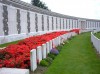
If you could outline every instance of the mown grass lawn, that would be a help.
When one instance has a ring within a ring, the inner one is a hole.
[[[90,40],[90,33],[83,33],[85,34],[81,34],[73,38],[68,42],[70,43],[65,44],[60,53],[53,62],[52,64],[45,73],[46,74],[100,74],[100,59],[97,55],[95,49],[94,49]]]
[[[98,32],[94,34],[96,37],[100,39],[100,32]]]

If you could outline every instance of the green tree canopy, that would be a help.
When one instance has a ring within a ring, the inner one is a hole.
[[[48,6],[47,8],[46,4],[39,0],[31,0],[31,4],[38,7],[45,9],[49,10],[48,9]]]

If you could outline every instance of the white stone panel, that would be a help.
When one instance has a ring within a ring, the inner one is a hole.
[[[35,71],[37,67],[37,63],[36,56],[36,49],[32,49],[30,53],[30,59],[31,67],[31,71]]]
[[[72,29],[72,22],[73,22],[71,18],[70,20],[70,29]]]
[[[93,29],[93,22],[91,20],[91,29]]]
[[[76,28],[78,28],[78,20],[76,20]]]
[[[13,68],[0,68],[0,74],[29,74],[29,69],[25,69]]]
[[[89,30],[91,27],[91,22],[89,20]]]
[[[91,20],[90,22],[90,30],[92,26],[91,24]]]
[[[96,30],[98,26],[98,25],[97,21],[96,24]]]
[[[63,18],[61,18],[61,30],[63,30]]]
[[[67,29],[69,29],[69,19],[67,19]]]
[[[61,27],[61,31],[63,28],[63,19],[61,17],[61,25],[60,23]]]
[[[38,31],[42,31],[42,14],[37,13],[38,21],[38,25],[37,23],[38,27]]]
[[[52,30],[52,18],[53,17],[49,16],[49,30]]]
[[[89,24],[87,20],[87,28],[89,28]]]
[[[93,29],[95,29],[95,22],[93,22]]]
[[[90,24],[88,20],[88,30],[89,28],[89,24]]]
[[[34,12],[30,12],[30,32],[36,32],[35,25],[35,13]]]
[[[47,15],[44,15],[44,31],[47,31]]]
[[[96,28],[96,21],[95,23],[95,30]]]
[[[81,29],[81,22],[82,21],[78,20],[78,28]]]
[[[99,23],[99,29],[100,27],[100,21]]]
[[[2,16],[3,12],[3,7],[1,3],[0,4],[0,36],[4,36],[3,25],[3,14]]]
[[[76,29],[77,24],[75,23],[78,21],[74,20],[74,28]]]
[[[8,11],[8,24],[9,32],[8,30],[10,36],[12,34],[17,34],[18,33],[17,28],[17,11],[15,7],[10,6],[9,5],[7,9]]]
[[[57,30],[60,30],[60,19],[61,18],[57,17]]]
[[[99,27],[99,21],[98,23],[98,29]]]
[[[74,26],[73,25],[74,25],[73,22],[75,20],[72,19],[72,30]]]
[[[95,30],[95,22],[93,22],[93,27]]]
[[[54,25],[53,23],[54,29],[55,31],[56,29],[56,17],[53,17],[54,23],[53,21]]]
[[[76,25],[76,21],[74,19],[73,21],[73,29],[75,29]]]
[[[20,9],[20,21],[21,29],[21,33],[28,33],[27,24],[28,26],[27,21],[27,11],[25,10]]]
[[[64,28],[66,31],[66,19],[64,19]]]

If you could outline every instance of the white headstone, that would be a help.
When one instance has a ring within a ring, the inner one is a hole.
[[[59,40],[57,36],[56,41],[57,46],[58,46]]]
[[[46,42],[46,44],[47,54],[50,53],[49,42]]]
[[[30,52],[30,61],[31,67],[31,71],[35,71],[37,67],[37,63],[36,54],[36,49],[32,49]]]
[[[66,39],[67,41],[68,34],[67,32],[66,35]]]
[[[39,46],[37,48],[37,60],[39,64],[42,59],[42,48],[43,47]]]
[[[42,56],[44,60],[46,57],[46,44],[42,44]]]
[[[58,38],[58,45],[60,45],[60,35]]]
[[[56,47],[55,43],[55,39],[52,39],[52,47],[55,48]]]
[[[52,40],[50,40],[49,44],[50,52],[53,47],[52,44]]]

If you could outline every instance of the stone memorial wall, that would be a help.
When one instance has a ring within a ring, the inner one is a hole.
[[[20,40],[27,37],[35,35],[43,34],[48,32],[64,30],[77,29],[77,28],[80,29],[99,29],[100,27],[100,20],[90,19],[75,17],[61,14],[57,13],[47,10],[46,10],[33,6],[32,5],[19,0],[0,0],[0,44],[1,44],[13,41]]]

